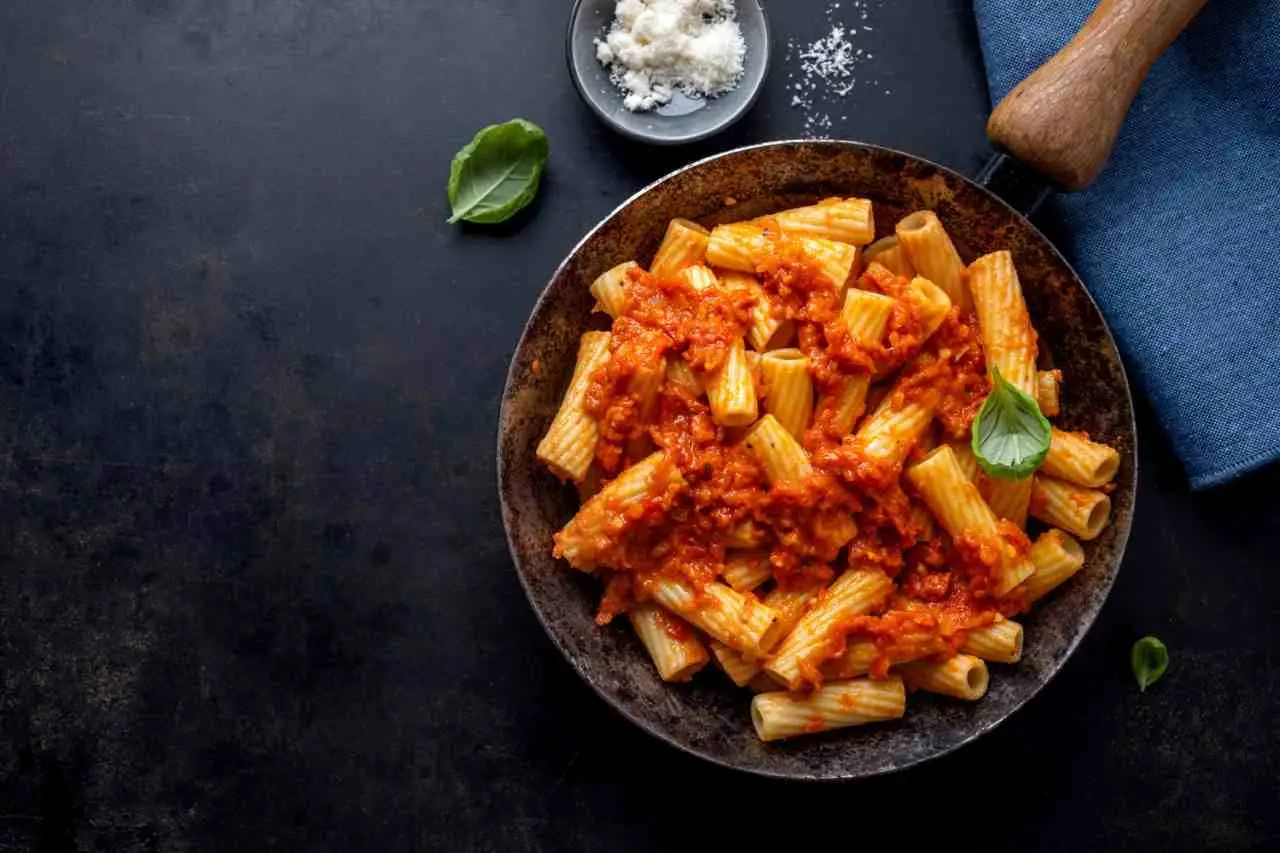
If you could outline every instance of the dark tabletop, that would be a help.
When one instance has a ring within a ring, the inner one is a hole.
[[[810,839],[834,822],[856,850],[871,836],[945,844],[947,850],[1245,850],[1280,845],[1276,602],[1280,600],[1280,472],[1274,469],[1213,492],[1192,495],[1147,406],[1140,401],[1142,480],[1129,558],[1101,619],[1061,675],[1031,704],[983,741],[912,772],[859,784],[812,787],[763,781],[706,766],[632,729],[580,682],[542,633],[516,582],[499,524],[493,455],[497,406],[509,355],[542,283],[583,232],[642,184],[695,157],[739,144],[800,135],[829,113],[834,134],[900,147],[972,173],[984,160],[986,96],[968,3],[843,2],[869,53],[845,102],[792,108],[787,45],[825,35],[824,1],[771,2],[778,60],[759,106],[733,131],[688,150],[653,151],[613,137],[577,99],[563,60],[564,0],[14,0],[0,5],[0,850],[440,849],[445,850],[744,848],[752,842]],[[553,160],[538,202],[512,225],[489,230],[445,226],[448,160],[479,126],[519,115],[544,125]],[[1130,643],[1147,632],[1165,638],[1174,660],[1164,681],[1140,696],[1127,667]]]

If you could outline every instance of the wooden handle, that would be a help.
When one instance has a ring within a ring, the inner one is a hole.
[[[1126,114],[1150,67],[1208,1],[1204,0],[1103,0],[1073,40],[1015,88],[995,109],[986,128],[990,140],[1065,190],[1077,190],[1091,183],[1106,163]]]

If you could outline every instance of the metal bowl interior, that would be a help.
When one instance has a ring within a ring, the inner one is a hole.
[[[1036,229],[990,193],[955,172],[901,153],[852,142],[774,142],[733,151],[696,163],[646,188],[615,211],[581,242],[558,269],[538,301],[513,358],[501,408],[498,448],[499,486],[504,521],[516,570],[533,606],[551,638],[585,680],[624,716],[675,746],[722,765],[768,776],[807,779],[848,779],[894,771],[946,753],[992,729],[1030,699],[1059,670],[1094,621],[1118,572],[1132,519],[1137,463],[1133,411],[1126,376],[1114,343],[1099,310],[1072,269]],[[1082,430],[1119,448],[1123,463],[1113,492],[1113,522],[1097,540],[1086,544],[1087,568],[1024,618],[1028,641],[1021,663],[995,667],[988,696],[974,704],[923,694],[912,695],[904,720],[769,744],[758,742],[749,720],[750,695],[711,670],[683,686],[662,683],[623,619],[603,630],[592,621],[600,590],[597,582],[551,558],[552,534],[576,511],[576,496],[537,465],[533,449],[555,413],[593,304],[587,286],[599,273],[624,260],[650,258],[670,217],[683,216],[711,225],[781,209],[834,195],[858,195],[873,199],[879,231],[886,234],[904,213],[921,208],[936,209],[966,260],[999,248],[1011,249],[1042,344],[1064,374],[1062,427]]]

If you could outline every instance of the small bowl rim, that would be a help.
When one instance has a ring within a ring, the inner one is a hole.
[[[708,138],[734,125],[754,106],[764,88],[772,58],[772,30],[764,4],[759,0],[741,0],[742,5],[748,4],[758,12],[761,23],[763,51],[759,61],[763,69],[758,79],[739,106],[719,120],[702,130],[673,137],[656,136],[622,124],[601,105],[594,96],[587,91],[583,73],[574,57],[574,41],[585,0],[575,0],[570,12],[565,39],[565,55],[571,79],[579,96],[597,117],[616,133],[631,140],[664,147],[672,147],[694,143]],[[744,80],[748,70],[744,65]],[[737,13],[741,16],[741,4]]]

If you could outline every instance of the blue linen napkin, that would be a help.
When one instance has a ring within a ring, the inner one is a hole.
[[[1057,195],[1051,202],[1066,227],[1068,244],[1062,247],[1099,303],[1121,347],[1131,374],[1149,397],[1196,489],[1216,484],[1280,457],[1280,1],[1238,0],[1232,3],[1210,2],[1154,67],[1135,103],[1109,163],[1096,184],[1075,195]],[[1093,0],[974,0],[992,100],[997,101],[1070,39],[1095,7]]]

